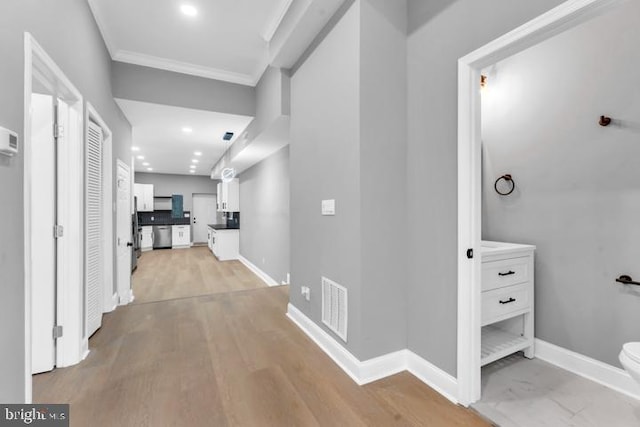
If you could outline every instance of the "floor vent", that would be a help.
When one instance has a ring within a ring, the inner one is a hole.
[[[347,323],[348,315],[347,292],[346,288],[322,276],[322,322],[326,325],[343,340],[347,342]]]

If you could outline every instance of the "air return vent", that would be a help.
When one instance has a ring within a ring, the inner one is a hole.
[[[347,325],[348,315],[347,292],[346,288],[322,276],[322,322],[326,325],[341,338],[346,342],[347,340]]]
[[[229,141],[233,138],[234,134],[233,132],[226,132],[223,137],[224,142],[225,141]]]

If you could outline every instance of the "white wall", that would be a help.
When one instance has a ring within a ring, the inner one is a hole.
[[[640,2],[629,2],[620,8],[504,61],[485,72],[489,75],[488,87],[482,92],[483,143],[483,239],[536,244],[536,337],[613,365],[620,365],[617,356],[623,343],[640,339],[640,290],[616,284],[613,279],[624,273],[640,280],[640,228],[637,224],[640,217],[640,89],[638,82],[640,26]],[[501,197],[492,189],[495,179],[505,173],[512,173],[518,188],[511,196]],[[597,124],[601,114],[611,115],[615,122],[605,129]]]

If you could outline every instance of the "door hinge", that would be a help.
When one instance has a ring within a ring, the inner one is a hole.
[[[54,138],[58,139],[63,137],[64,131],[64,130],[63,126],[60,125],[56,123],[55,122],[53,131],[54,135]]]
[[[54,238],[56,239],[60,238],[64,236],[64,227],[60,225],[55,225],[54,228]]]
[[[61,338],[63,335],[63,326],[59,325],[58,326],[54,326],[53,331],[53,337],[54,339]]]
[[[474,252],[472,248],[469,248],[466,253],[466,255],[468,259],[472,259],[474,255]]]

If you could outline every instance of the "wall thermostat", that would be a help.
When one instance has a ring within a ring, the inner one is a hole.
[[[14,132],[0,126],[0,154],[12,156],[18,153],[18,135]]]

